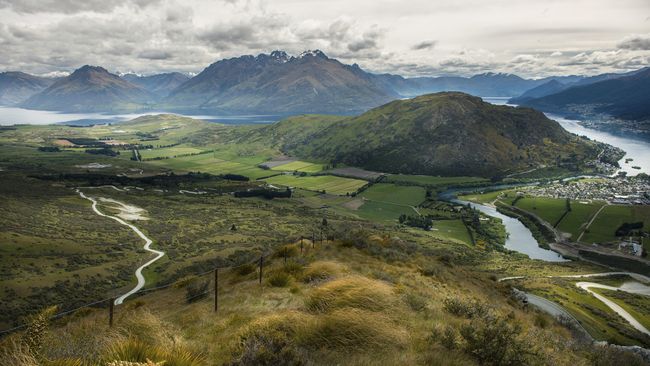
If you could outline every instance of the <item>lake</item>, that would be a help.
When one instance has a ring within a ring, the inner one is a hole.
[[[68,113],[52,111],[31,110],[20,108],[0,106],[0,125],[28,124],[35,125],[43,125],[59,123],[81,123],[90,121],[94,123],[113,123],[128,120],[146,115],[152,115],[164,113],[173,113],[162,111],[151,111],[144,113],[116,114],[90,113]],[[230,115],[188,114],[173,112],[175,114],[208,121],[232,124],[269,123],[275,122],[283,118],[283,116],[261,115]]]

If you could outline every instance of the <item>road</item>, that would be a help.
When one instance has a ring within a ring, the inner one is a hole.
[[[650,296],[650,287],[646,285],[650,283],[650,278],[640,274],[628,272],[606,272],[604,273],[599,273],[575,275],[551,276],[546,276],[549,278],[586,278],[603,277],[615,275],[626,275],[645,284],[624,284],[620,287],[614,287],[592,282],[577,282],[576,286],[588,292],[606,305],[613,311],[625,319],[632,326],[640,332],[650,335],[650,331],[646,328],[635,318],[620,306],[611,300],[591,290],[590,288],[600,288]],[[532,294],[524,293],[527,297],[530,303],[555,316],[561,313],[568,315],[575,320],[564,308],[546,299]],[[499,279],[498,282],[526,278],[526,276],[513,276]]]
[[[137,283],[135,287],[126,293],[117,298],[114,303],[118,305],[122,304],[124,300],[138,291],[143,288],[146,283],[144,276],[142,274],[143,269],[154,263],[165,255],[164,252],[151,249],[150,246],[153,242],[139,229],[135,226],[125,221],[120,218],[102,213],[97,207],[97,201],[94,199],[86,195],[78,189],[76,190],[81,197],[92,202],[92,209],[97,215],[115,220],[119,223],[128,227],[132,230],[141,238],[145,241],[143,249],[144,249],[156,255],[155,257],[141,266],[134,272],[137,279]]]

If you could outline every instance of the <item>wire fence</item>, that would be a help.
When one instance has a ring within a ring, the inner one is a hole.
[[[257,265],[258,281],[261,286],[264,276],[264,268],[265,262],[270,256],[279,254],[284,256],[285,264],[287,260],[288,252],[285,248],[284,253],[277,251],[270,251],[260,255],[253,260],[235,265],[227,266],[217,266],[210,270],[192,275],[197,279],[210,274],[214,274],[214,284],[212,289],[207,285],[205,290],[199,293],[184,297],[180,304],[188,305],[178,310],[163,317],[167,318],[177,314],[186,309],[197,299],[204,297],[214,291],[214,311],[216,312],[218,308],[218,276],[220,271],[233,270],[246,266]],[[86,304],[54,314],[49,319],[54,320],[87,308],[97,307],[100,305],[108,304],[109,313],[108,318],[109,327],[113,325],[114,313],[115,306],[121,307],[138,297],[149,293],[166,289],[178,285],[187,280],[187,277],[179,279],[166,284],[140,290],[127,298],[123,304],[119,305],[115,304],[116,297],[107,298]],[[308,236],[301,236],[299,240],[300,246],[300,254],[303,255],[310,246],[305,247],[305,243],[311,244],[312,249],[315,249],[316,243],[316,234]],[[25,329],[29,326],[30,322],[26,321],[22,324],[6,329],[0,331],[0,337]],[[320,241],[323,245],[323,238],[321,233]]]

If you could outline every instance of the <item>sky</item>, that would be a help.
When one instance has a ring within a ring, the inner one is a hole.
[[[273,0],[0,0],[0,71],[22,71],[42,75],[62,75],[85,64],[100,65],[113,72],[147,74],[173,71],[196,73],[219,59],[284,50],[294,55],[309,49],[320,49],[329,56],[349,64],[356,63],[368,71],[393,73],[410,76],[472,75],[488,71],[513,73],[530,78],[569,74],[590,75],[606,72],[622,72],[650,66],[650,0]]]

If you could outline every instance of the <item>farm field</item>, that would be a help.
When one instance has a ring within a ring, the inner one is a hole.
[[[583,203],[572,201],[571,204],[571,210],[561,221],[557,228],[561,231],[570,233],[572,238],[576,240],[590,219],[604,203],[602,202],[597,202]]]
[[[433,222],[433,230],[426,233],[429,235],[441,239],[453,240],[463,244],[472,245],[472,241],[467,229],[461,220],[438,220]]]
[[[403,186],[392,184],[379,183],[371,186],[362,192],[360,196],[366,199],[375,201],[392,203],[412,206],[416,206],[425,200],[425,189],[418,186]]]
[[[588,232],[582,237],[582,241],[588,243],[600,243],[613,241],[617,239],[615,232],[621,224],[625,223],[644,222],[644,228],[650,227],[650,206],[640,205],[612,205],[604,207],[589,228]],[[650,247],[647,240],[644,244],[647,250]]]
[[[489,183],[488,179],[477,177],[444,177],[436,176],[414,175],[388,174],[386,180],[388,182],[403,182],[425,186],[446,186],[461,185],[476,184]]]
[[[396,223],[400,215],[404,214],[413,216],[416,215],[415,211],[411,208],[404,205],[371,201],[365,201],[361,207],[355,211],[357,215],[365,219],[373,221],[386,221]]]
[[[197,154],[202,152],[205,150],[197,148],[186,146],[173,146],[175,147],[162,148],[148,149],[144,149],[138,150],[143,160],[159,158],[173,157],[182,155]]]
[[[146,163],[171,169],[179,172],[186,171],[197,171],[209,173],[217,175],[222,174],[237,174],[246,176],[252,179],[256,179],[274,174],[274,173],[260,168],[253,164],[242,163],[237,161],[227,160],[216,157],[221,155],[217,153],[206,153],[206,154],[159,160],[154,160]]]
[[[302,161],[294,161],[292,162],[272,167],[271,170],[280,171],[296,171],[308,173],[314,173],[319,172],[323,170],[323,164],[318,164]]]
[[[310,176],[300,177],[292,175],[278,175],[264,179],[269,184],[300,188],[313,191],[324,191],[329,194],[340,195],[352,194],[362,187],[369,183],[361,180],[331,176]]]
[[[538,216],[547,222],[554,226],[562,216],[566,210],[566,199],[559,199],[543,197],[531,197],[527,196],[517,200],[515,206]],[[510,204],[512,201],[503,199],[503,201]]]
[[[485,192],[473,192],[458,196],[458,199],[483,204],[490,203],[501,196],[505,202],[511,202],[515,198],[516,190],[512,189],[513,190],[501,190]]]

